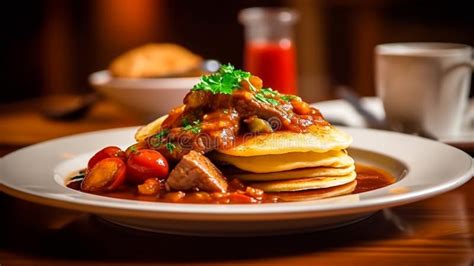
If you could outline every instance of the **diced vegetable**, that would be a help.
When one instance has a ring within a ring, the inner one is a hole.
[[[184,198],[186,195],[186,193],[181,191],[176,191],[178,192],[169,192],[165,194],[164,199],[167,201],[173,202],[177,202]]]
[[[139,193],[143,195],[155,195],[159,193],[161,185],[158,179],[154,178],[149,178],[148,180],[147,178],[143,184],[137,186],[138,190]]]
[[[271,126],[269,122],[256,116],[253,116],[245,120],[245,121],[247,124],[250,132],[257,133],[270,133],[273,131]]]
[[[262,199],[264,194],[264,191],[260,189],[247,186],[245,191],[247,195],[249,195],[257,199]]]
[[[311,108],[308,103],[305,102],[300,99],[302,98],[297,97],[293,99],[292,98],[291,102],[294,112],[300,115],[306,115],[311,113]]]
[[[202,202],[211,201],[212,199],[210,194],[206,192],[202,191],[198,192],[195,192],[190,194],[190,199],[195,201],[198,202]]]

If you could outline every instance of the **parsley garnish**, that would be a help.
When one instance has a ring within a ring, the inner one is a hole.
[[[171,153],[173,152],[176,147],[176,145],[171,142],[167,142],[165,145],[166,149]]]
[[[281,94],[274,90],[270,88],[262,88],[260,91],[255,94],[255,98],[261,102],[262,102],[274,105],[278,105],[280,103],[274,98],[276,97],[284,101],[289,102],[294,99],[298,97],[298,96],[293,95]]]
[[[186,126],[190,124],[188,119],[187,118],[183,118],[181,121],[183,126]]]
[[[261,102],[273,105],[278,105],[279,103],[276,99],[272,98],[278,95],[278,92],[275,91],[270,88],[262,88],[260,91],[256,92],[254,96],[256,100],[260,101]]]
[[[261,90],[260,91],[266,95],[269,95],[276,96],[280,94],[276,91],[270,88],[261,88]]]
[[[168,129],[163,129],[165,130],[162,130],[158,133],[155,135],[155,138],[163,139],[164,137],[168,135],[169,131]]]
[[[215,73],[207,76],[202,76],[200,82],[193,87],[192,91],[201,90],[208,91],[214,94],[232,94],[233,91],[241,87],[240,84],[244,79],[249,83],[250,87],[254,89],[249,80],[251,73],[236,69],[230,64],[226,65],[222,65],[219,70]]]
[[[131,147],[129,148],[131,153],[136,153],[137,151],[136,145],[131,145],[133,146],[129,146]]]
[[[154,136],[151,142],[151,144],[153,147],[157,147],[162,145],[165,137],[168,135],[169,131],[168,129],[164,129],[162,130],[156,134]]]
[[[297,98],[297,96],[291,95],[280,95],[280,98],[285,101],[288,102],[296,98]]]
[[[165,144],[165,137],[167,137],[169,133],[169,129],[164,129],[162,130],[156,134],[155,134],[151,144],[154,147],[158,147],[162,145],[164,145],[167,150],[171,153],[173,152],[176,147],[177,146],[168,140]]]
[[[250,81],[251,73],[237,69],[230,64],[222,65],[216,73],[206,76],[202,76],[200,82],[193,87],[192,91],[202,90],[211,92],[213,94],[232,94],[234,90],[241,88],[241,82],[245,80],[248,84],[250,89],[254,94],[255,99],[263,103],[274,105],[278,105],[279,101],[275,98],[279,98],[288,102],[297,96],[287,95],[281,95],[276,91],[269,88],[263,88],[258,91],[252,84]],[[195,133],[199,133],[198,128],[193,125],[189,126],[189,121],[186,125],[183,119],[183,124],[186,130],[190,130]]]
[[[200,120],[196,120],[191,123],[190,124],[188,120],[183,119],[183,129],[186,131],[190,131],[195,134],[196,134],[200,133],[201,129],[201,127],[200,129],[201,124]]]

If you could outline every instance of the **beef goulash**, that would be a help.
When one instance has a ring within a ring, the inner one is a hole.
[[[265,87],[261,79],[247,72],[239,70],[229,64],[221,66],[219,72],[201,77],[201,81],[195,85],[185,97],[182,105],[173,109],[165,116],[161,117],[138,130],[135,136],[137,143],[123,151],[116,147],[105,148],[92,157],[84,174],[72,179],[70,187],[76,187],[82,191],[115,197],[171,202],[198,203],[254,203],[311,200],[352,193],[356,189],[357,181],[354,161],[346,151],[352,140],[349,135],[329,124],[319,111],[305,102],[298,96],[282,94]],[[381,181],[379,187],[390,184],[394,180],[381,173],[377,175]]]

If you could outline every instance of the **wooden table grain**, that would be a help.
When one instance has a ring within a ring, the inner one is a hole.
[[[470,181],[460,188],[426,200],[377,212],[369,218],[354,224],[329,230],[311,233],[265,237],[225,238],[190,237],[141,232],[113,225],[92,214],[55,208],[28,202],[0,193],[0,265],[171,265],[188,265],[192,264],[209,265],[398,265],[474,265],[474,181]],[[85,118],[79,121],[65,122],[50,121],[41,117],[36,108],[24,109],[18,114],[7,112],[0,113],[0,156],[28,144],[64,135],[104,128],[136,125],[141,121],[109,103],[101,103]],[[40,134],[29,131],[25,123],[33,123]],[[2,132],[8,124],[8,134]],[[89,121],[102,121],[94,123]]]

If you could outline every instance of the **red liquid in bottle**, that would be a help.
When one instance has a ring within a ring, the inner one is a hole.
[[[245,66],[246,70],[260,77],[264,83],[264,87],[269,87],[275,89],[284,94],[297,94],[296,82],[295,50],[291,42],[286,42],[275,43],[251,42],[247,43],[245,49]]]

